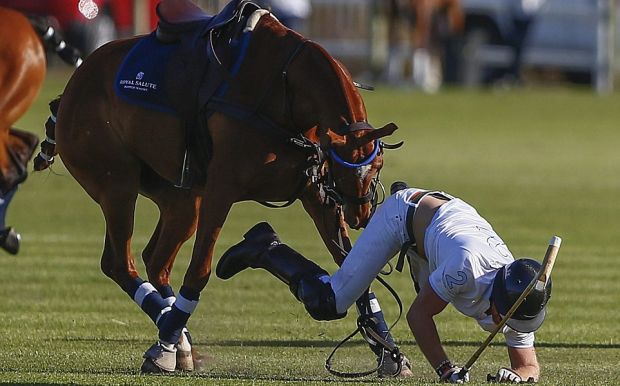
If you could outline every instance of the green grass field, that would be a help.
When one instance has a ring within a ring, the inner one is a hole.
[[[394,120],[400,127],[391,141],[406,140],[402,149],[388,152],[382,178],[385,185],[402,178],[414,186],[443,189],[474,204],[506,240],[515,256],[529,256],[541,260],[551,235],[560,235],[564,241],[553,273],[554,287],[547,320],[536,337],[542,373],[540,385],[620,385],[620,313],[618,305],[620,290],[620,150],[620,95],[600,98],[587,89],[526,89],[509,92],[470,92],[450,90],[434,96],[403,90],[384,90],[363,93],[372,123],[379,125]],[[17,257],[0,252],[0,384],[172,385],[221,384],[311,384],[344,382],[329,375],[323,368],[324,360],[336,343],[354,328],[355,311],[344,320],[327,323],[313,322],[283,284],[261,271],[246,271],[226,283],[213,276],[189,325],[199,350],[209,358],[205,369],[198,374],[161,377],[140,375],[141,355],[156,339],[156,328],[125,294],[99,271],[99,259],[103,243],[104,225],[100,211],[58,161],[51,172],[31,173],[9,209],[8,223],[22,233],[22,249]],[[217,245],[215,260],[255,222],[269,220],[285,241],[332,272],[336,268],[300,205],[281,210],[267,209],[251,202],[235,205]],[[463,364],[486,337],[476,323],[449,308],[437,320],[440,334],[452,361]],[[35,105],[16,126],[42,135],[47,114],[47,101],[62,91],[69,73],[52,71]],[[416,377],[403,383],[385,379],[382,384],[434,384],[437,378],[415,344],[404,320],[393,331],[403,350],[412,361]],[[508,364],[502,337],[497,337],[472,370],[472,384],[484,383],[486,374]],[[362,340],[358,338],[339,352],[334,364],[345,370],[365,370],[375,362]],[[156,208],[147,200],[139,200],[133,250],[138,259],[156,223]],[[415,295],[408,274],[394,274],[387,278],[408,306]],[[181,251],[175,267],[175,287],[179,287],[192,246],[189,242]],[[376,287],[389,321],[397,316],[397,307],[384,289]],[[348,383],[376,383],[376,377]]]

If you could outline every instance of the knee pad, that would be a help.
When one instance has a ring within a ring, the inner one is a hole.
[[[330,284],[320,280],[318,276],[305,276],[300,279],[297,286],[296,296],[304,305],[307,311],[313,319],[321,321],[340,319],[346,316],[346,312],[339,314],[336,309],[335,295]]]

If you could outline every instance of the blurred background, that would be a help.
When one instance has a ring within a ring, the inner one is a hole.
[[[554,293],[544,327],[536,337],[545,385],[620,385],[620,339],[618,298],[620,265],[620,157],[620,92],[612,93],[614,76],[619,81],[620,35],[617,0],[269,0],[280,20],[318,42],[347,65],[356,80],[379,86],[375,92],[360,90],[373,125],[395,122],[400,126],[392,142],[405,141],[401,150],[386,152],[381,181],[407,180],[411,185],[446,190],[473,204],[494,226],[516,256],[541,258],[550,236],[556,233],[565,239],[554,272]],[[18,257],[0,252],[0,341],[0,384],[161,385],[160,377],[137,377],[144,349],[152,343],[157,331],[148,318],[101,272],[100,261],[105,223],[99,209],[58,160],[50,171],[31,173],[12,202],[7,221],[24,236]],[[355,311],[342,321],[323,323],[312,321],[282,284],[257,269],[225,282],[212,276],[190,325],[198,349],[207,355],[208,369],[193,376],[165,377],[167,385],[276,384],[324,384],[335,380],[324,371],[324,362],[331,349],[355,327]],[[95,0],[100,13],[89,21],[77,9],[81,0],[0,0],[26,13],[50,16],[70,41],[87,53],[111,39],[150,32],[156,25],[155,0]],[[337,268],[299,201],[286,210],[271,210],[251,201],[235,204],[215,246],[214,262],[255,223],[268,220],[287,242],[332,273]],[[445,346],[456,363],[463,363],[487,336],[473,322],[450,308],[436,320]],[[75,70],[49,54],[50,70],[37,100],[15,126],[45,137],[44,123],[49,114],[48,102],[60,93]],[[159,211],[152,202],[142,196],[138,201],[132,249],[140,273],[146,272],[140,256],[157,224]],[[406,322],[400,321],[393,333],[414,366],[414,384],[435,384],[435,375],[412,339]],[[366,369],[375,362],[360,337],[337,358],[338,367],[349,371]],[[471,385],[483,385],[485,374],[507,364],[503,342],[494,342],[476,366]],[[387,278],[407,305],[415,296],[408,273]],[[173,285],[179,289],[191,254],[193,238],[180,251],[173,275]],[[389,323],[398,316],[398,307],[387,291],[377,286],[376,290]],[[206,0],[196,2],[208,13],[217,13],[228,1]]]
[[[382,82],[401,87],[411,87],[432,93],[445,86],[482,87],[515,87],[535,83],[562,83],[591,85],[597,92],[607,93],[613,90],[613,82],[620,72],[620,34],[618,13],[620,2],[613,0],[259,0],[264,4],[270,6],[283,22],[308,37],[321,43],[333,55],[345,63],[357,79],[375,82]],[[88,20],[78,12],[77,0],[0,0],[0,4],[18,9],[29,14],[48,15],[64,32],[68,40],[87,54],[109,40],[149,32],[157,25],[155,10],[158,0],[95,0],[100,11],[94,19]],[[193,1],[209,13],[217,13],[229,0],[200,0]]]

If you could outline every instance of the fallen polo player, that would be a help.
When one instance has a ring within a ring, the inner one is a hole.
[[[264,222],[256,225],[244,235],[244,240],[227,250],[219,261],[216,271],[219,278],[227,279],[247,268],[263,268],[287,284],[296,298],[302,302],[310,315],[316,320],[330,320],[342,318],[392,257],[404,246],[408,246],[407,255],[418,294],[410,308],[407,317],[409,325],[419,347],[441,380],[452,383],[468,382],[469,374],[451,362],[442,346],[434,319],[450,303],[460,312],[475,319],[484,330],[492,331],[540,269],[540,263],[531,259],[515,259],[503,241],[488,222],[471,206],[460,199],[439,191],[430,191],[406,187],[405,183],[393,184],[392,194],[377,210],[340,268],[331,276],[324,270],[282,242],[270,225]],[[537,288],[526,298],[501,331],[505,335],[510,365],[499,369],[494,377],[497,382],[520,382],[526,380],[538,381],[540,371],[534,346],[534,332],[541,326],[546,314],[546,304],[550,297],[552,285],[550,279],[543,288]]]

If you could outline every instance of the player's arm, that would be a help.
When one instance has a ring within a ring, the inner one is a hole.
[[[433,317],[445,309],[448,303],[436,294],[430,285],[425,285],[420,292],[411,306],[407,315],[407,319],[417,344],[429,362],[436,371],[442,380],[456,381],[460,368],[454,366],[450,363],[441,343]],[[454,380],[450,379],[455,376]]]
[[[441,299],[429,285],[425,285],[421,290],[409,310],[407,316],[408,323],[419,347],[429,362],[434,368],[448,358],[442,347],[433,317],[445,309],[448,303]]]

